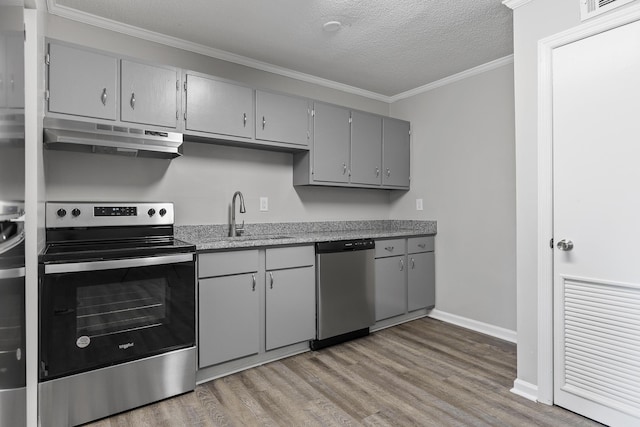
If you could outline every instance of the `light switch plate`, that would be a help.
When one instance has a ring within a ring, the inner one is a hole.
[[[260,197],[260,203],[259,210],[262,211],[268,211],[268,197]]]
[[[419,198],[417,199],[416,200],[416,210],[418,211],[422,211],[423,209],[423,199]]]

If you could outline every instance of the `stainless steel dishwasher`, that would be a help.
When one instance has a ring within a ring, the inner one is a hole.
[[[371,239],[359,239],[316,243],[316,267],[317,271],[316,280],[317,302],[317,333],[316,340],[311,341],[311,348],[315,350],[369,334],[369,327],[375,323],[374,304],[374,254],[375,242]]]

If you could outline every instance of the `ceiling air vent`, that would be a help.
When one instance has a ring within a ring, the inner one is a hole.
[[[635,0],[580,0],[581,16],[581,20],[583,21],[628,3],[629,3]]]

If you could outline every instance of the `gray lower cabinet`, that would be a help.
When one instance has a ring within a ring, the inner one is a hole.
[[[64,44],[50,43],[48,57],[48,112],[115,121],[117,117],[118,95],[118,58],[91,50],[82,49]]]
[[[179,101],[179,77],[177,69],[170,67],[159,66],[139,63],[122,59],[121,64],[121,121],[127,122],[151,125],[170,128],[176,128],[178,119]]]
[[[266,249],[266,270],[265,291],[266,333],[266,351],[292,344],[315,338],[315,252],[313,246],[303,246]]]
[[[254,97],[252,88],[217,79],[209,76],[187,72],[185,76],[185,131],[191,131],[209,134],[222,135],[249,139],[254,136]]]
[[[375,258],[375,297],[376,321],[382,320],[408,313],[420,309],[431,308],[435,307],[435,277],[434,236],[421,236],[404,239],[394,239],[376,240]]]
[[[199,285],[198,308],[198,333],[199,367],[202,368],[253,355],[309,340],[315,338],[315,254],[313,245],[198,254]]]
[[[375,318],[377,321],[406,313],[407,301],[406,250],[406,239],[390,239],[388,240],[377,240],[375,251]]]
[[[408,238],[408,254],[407,259],[408,281],[408,312],[424,308],[431,308],[435,306],[435,267],[434,238],[429,236],[423,237]]]
[[[257,90],[256,93],[256,110],[255,133],[257,140],[276,142],[304,147],[308,146],[309,130],[310,104],[308,99],[295,97],[281,94]]]
[[[200,368],[259,353],[259,332],[260,328],[259,309],[260,301],[257,276],[259,267],[258,249],[246,251],[199,254],[198,259],[199,278],[198,291],[198,356]]]

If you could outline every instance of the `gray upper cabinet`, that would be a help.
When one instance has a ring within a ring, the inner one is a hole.
[[[384,117],[383,120],[383,186],[403,188],[409,188],[410,182],[410,123],[402,120]]]
[[[186,73],[186,95],[185,130],[204,133],[244,138],[254,138],[254,92],[251,88],[219,80],[206,76]]]
[[[301,98],[257,90],[256,93],[256,113],[255,132],[257,140],[277,142],[302,146],[308,146],[308,140],[310,108],[309,100]]]
[[[177,126],[178,113],[179,79],[177,70],[173,68],[143,64],[126,60],[121,60],[121,120],[125,122],[148,124],[164,127],[173,128]]]
[[[118,92],[118,59],[112,56],[65,45],[50,43],[49,47],[48,88],[49,93],[48,112],[109,120],[117,120]]]
[[[382,117],[356,111],[352,111],[351,142],[351,183],[377,185],[381,185],[382,141]]]
[[[313,147],[313,168],[312,172],[314,180],[338,183],[349,183],[348,171],[349,167],[350,141],[350,110],[342,107],[316,102],[314,108],[313,130],[314,134]]]

